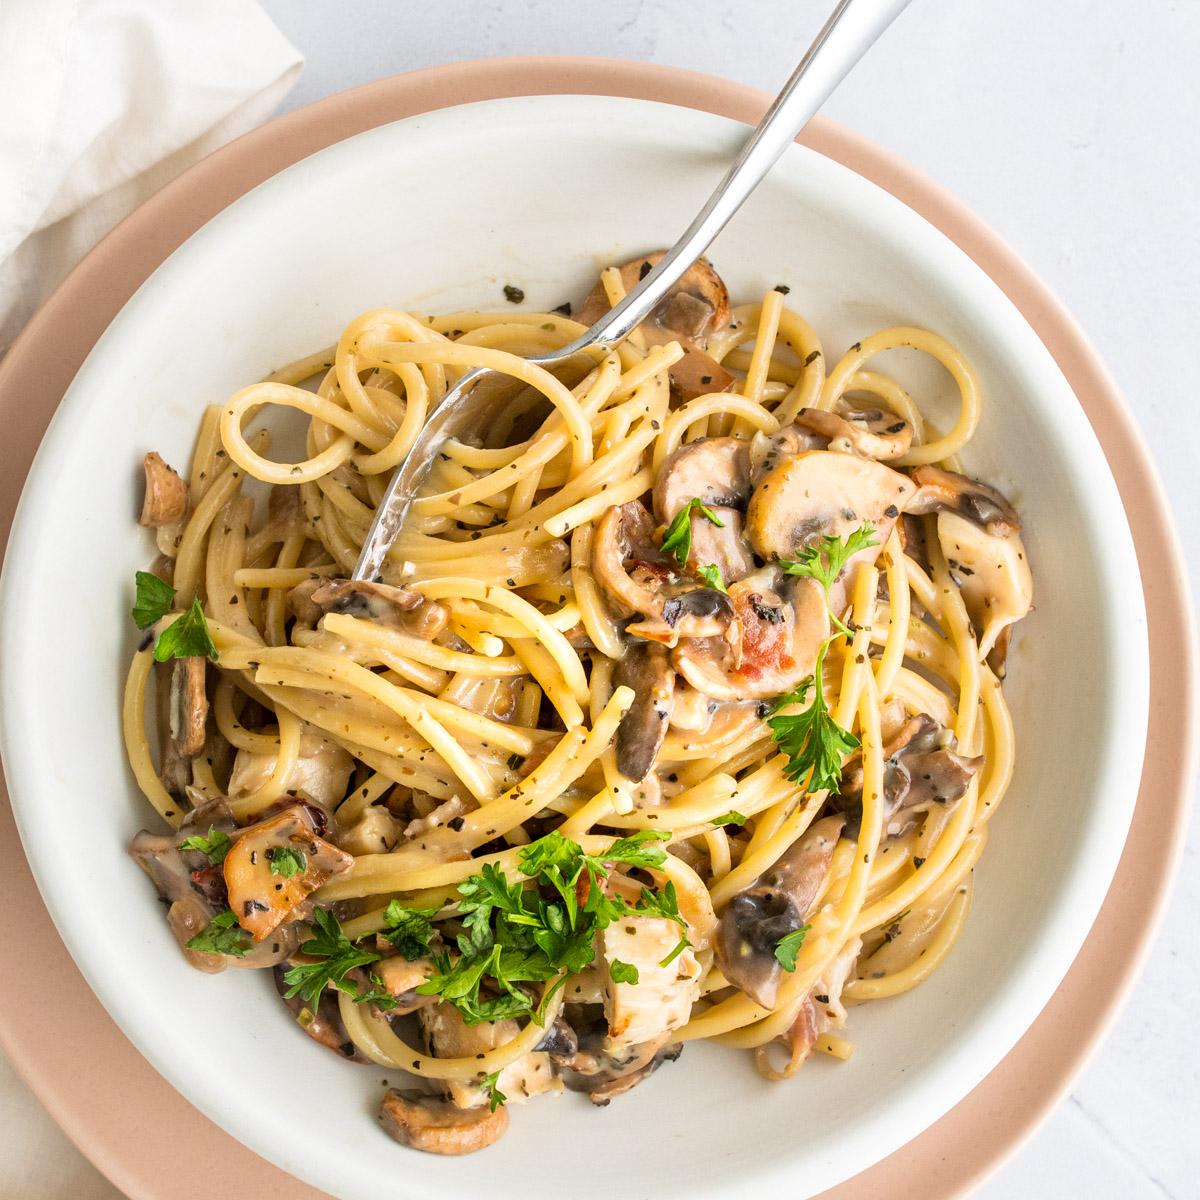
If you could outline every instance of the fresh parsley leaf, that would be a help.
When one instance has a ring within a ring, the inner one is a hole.
[[[271,873],[285,878],[290,878],[305,872],[307,865],[306,857],[303,851],[292,847],[274,847],[267,851]]]
[[[797,955],[811,926],[807,924],[780,939],[775,948],[774,956],[786,972],[795,972]]]
[[[163,662],[173,658],[198,657],[207,657],[216,662],[219,656],[197,597],[188,610],[159,634],[153,653],[156,661]]]
[[[299,946],[299,953],[317,961],[296,963],[284,974],[284,981],[290,985],[285,998],[299,995],[316,1011],[322,993],[327,985],[332,985],[353,998],[359,997],[359,990],[345,981],[345,975],[356,967],[368,965],[379,960],[380,954],[356,948],[345,935],[337,919],[328,909],[316,908],[312,915],[313,936]]]
[[[434,934],[432,918],[437,912],[438,908],[420,909],[406,908],[395,899],[388,904],[384,914],[386,926],[382,933],[397,949],[406,960],[413,961],[429,954]]]
[[[615,983],[639,984],[639,972],[637,967],[618,959],[613,959],[610,965],[610,975]]]
[[[495,1112],[498,1107],[506,1103],[507,1097],[499,1089],[497,1082],[501,1071],[497,1070],[485,1076],[480,1084],[488,1098],[489,1112]]]
[[[145,629],[154,624],[172,610],[176,593],[173,587],[152,573],[138,570],[135,576],[136,597],[132,612],[133,620],[139,629]]]
[[[781,559],[781,565],[787,574],[813,578],[820,583],[828,600],[831,587],[851,557],[865,549],[878,544],[874,537],[875,529],[870,523],[865,523],[852,532],[843,540],[834,535],[825,535],[816,543],[807,547],[794,559]],[[831,613],[831,619],[840,632],[849,637],[853,633],[836,614]]]
[[[670,840],[670,833],[643,830],[615,841],[599,855],[587,855],[579,844],[556,831],[520,849],[518,867],[528,881],[511,882],[495,863],[487,863],[459,886],[458,912],[464,925],[457,939],[458,954],[427,948],[432,933],[422,924],[416,950],[431,953],[437,971],[416,990],[454,1004],[467,1025],[523,1016],[542,1024],[551,998],[572,974],[576,974],[595,961],[595,935],[619,918],[640,911],[668,917],[686,930],[672,884],[661,894],[643,888],[644,904],[635,908],[604,889],[608,862],[654,868],[665,863],[666,854],[658,843]],[[385,914],[390,924],[401,925],[410,911],[397,905]],[[548,983],[536,1005],[531,984]],[[686,946],[686,938],[667,961]]]
[[[735,810],[730,811],[718,817],[712,819],[710,823],[715,826],[740,825],[745,825],[747,820],[746,816]]]
[[[397,1007],[398,1001],[391,993],[386,990],[383,979],[373,972],[368,976],[373,986],[365,991],[360,991],[353,996],[353,1003],[358,1004],[371,1003],[381,1010],[387,1010]]]
[[[675,922],[683,932],[677,944],[672,950],[658,965],[664,967],[668,965],[686,948],[691,945],[687,932],[687,926],[680,913],[676,889],[673,881],[668,881],[662,893],[655,893],[644,886],[634,911],[643,915],[656,916]]]
[[[707,564],[697,568],[697,573],[707,584],[711,588],[723,593],[728,592],[719,568],[716,564]]]
[[[641,830],[629,836],[617,839],[605,850],[595,857],[604,862],[618,862],[641,868],[659,868],[667,861],[665,851],[653,843],[669,841],[671,836],[669,832],[657,830]]]
[[[216,831],[214,826],[210,825],[207,836],[197,835],[190,836],[180,843],[180,850],[193,850],[201,852],[207,856],[211,865],[221,865],[232,846],[231,840],[227,833]]]
[[[697,498],[691,498],[682,508],[668,526],[665,532],[661,546],[663,552],[674,556],[680,564],[686,564],[690,555],[692,539],[691,516],[693,510],[718,527],[724,528],[724,522],[708,507]]]
[[[212,918],[204,930],[188,941],[187,948],[198,951],[227,955],[240,958],[245,956],[251,948],[249,935],[237,925],[237,918],[231,909],[225,909]]]
[[[829,641],[821,646],[817,656],[813,676],[806,678],[797,689],[779,698],[767,723],[778,746],[789,759],[783,773],[791,781],[804,784],[809,794],[821,790],[835,791],[839,786],[844,758],[860,747],[859,739],[834,721],[825,702],[822,678],[823,662]],[[783,714],[780,710],[791,705],[804,703],[810,689],[814,692],[811,704],[799,714]]]

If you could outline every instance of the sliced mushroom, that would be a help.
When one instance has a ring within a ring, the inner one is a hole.
[[[764,475],[753,492],[747,511],[747,535],[756,552],[768,560],[791,557],[823,536],[844,537],[867,522],[874,527],[876,545],[860,552],[851,561],[873,561],[916,487],[907,476],[872,460],[833,451],[814,451],[783,460]]]
[[[818,649],[828,634],[829,621],[824,592],[815,580],[797,577],[780,577],[777,569],[765,569],[731,586],[729,596],[742,634],[738,654],[718,638],[694,639],[680,644],[672,653],[672,661],[679,674],[697,691],[716,700],[733,701],[771,697],[793,690],[813,670]]]
[[[671,710],[670,727],[688,732],[705,732],[710,728],[717,705],[715,701],[689,684],[677,680]]]
[[[566,1011],[572,1014],[572,1028],[576,1030],[577,1050],[570,1062],[565,1064],[564,1080],[569,1090],[586,1093],[593,1104],[604,1107],[616,1096],[623,1094],[645,1079],[665,1062],[676,1061],[682,1050],[680,1043],[669,1044],[669,1034],[661,1035],[647,1042],[619,1050],[607,1048],[608,1022],[594,1004],[571,1004]]]
[[[994,488],[961,474],[945,471],[931,465],[924,465],[913,469],[912,478],[920,490],[906,504],[906,511],[917,514],[936,512],[954,512],[986,530],[989,534],[1001,538],[1020,532],[1022,526],[1018,515],[1006,498]]]
[[[316,835],[313,818],[304,806],[294,805],[275,817],[246,829],[230,849],[224,861],[224,874],[231,908],[242,928],[248,931],[256,942],[262,942],[314,891],[335,875],[349,869],[353,862],[352,857]]]
[[[144,455],[145,495],[138,523],[144,527],[158,527],[180,521],[186,515],[189,501],[188,486],[176,472],[154,451]]]
[[[782,976],[782,967],[774,953],[781,939],[803,927],[818,896],[829,867],[844,823],[839,815],[818,820],[797,842],[750,887],[733,897],[722,914],[715,946],[716,959],[727,980],[764,1008],[773,1008]]]
[[[937,512],[937,530],[939,543],[980,639],[980,655],[989,659],[996,653],[993,666],[1002,675],[1008,647],[1008,637],[1000,647],[1001,636],[1028,613],[1032,603],[1033,585],[1025,548],[1020,537],[1021,521],[1007,499],[992,487],[968,477],[923,465],[912,472],[919,489],[908,502],[907,512],[920,514]]]
[[[665,556],[653,540],[654,520],[639,502],[633,501],[607,510],[598,524],[593,542],[592,569],[595,577],[621,616],[640,614],[643,619],[626,627],[631,634],[672,647],[685,637],[723,637],[736,639],[732,606],[726,594],[697,584],[695,580],[681,574],[677,563]]]
[[[910,447],[913,434],[912,426],[904,418],[881,409],[834,411],[804,407],[796,417],[797,424],[828,439],[828,450],[852,454],[875,460],[886,461],[901,457]]]
[[[320,580],[308,595],[311,603],[323,613],[339,613],[372,620],[395,627],[424,640],[431,640],[444,630],[448,621],[448,611],[445,606],[425,599],[421,594],[410,589],[378,583],[340,579]]]
[[[219,972],[229,965],[248,968],[272,966],[293,951],[298,940],[294,930],[281,930],[277,937],[239,958],[189,949],[186,943],[203,932],[224,904],[225,891],[220,867],[213,866],[203,852],[181,849],[180,844],[195,831],[186,827],[174,836],[158,835],[142,830],[134,837],[129,848],[130,854],[151,879],[160,897],[169,903],[167,918],[168,924],[189,964],[207,973]]]
[[[783,427],[770,436],[757,431],[750,441],[748,450],[749,476],[752,488],[757,486],[762,479],[784,461],[812,451],[826,449],[828,439],[796,424]]]
[[[579,1049],[578,1037],[570,1024],[560,1016],[552,1024],[543,1037],[534,1048],[535,1052],[547,1053],[557,1066],[568,1066],[574,1061]]]
[[[281,964],[276,966],[273,971],[274,983],[283,1002],[294,1016],[299,1027],[311,1038],[349,1061],[364,1063],[371,1062],[359,1050],[349,1035],[342,1020],[335,991],[328,989],[322,992],[316,1013],[311,1009],[306,1001],[299,995],[289,997],[285,994],[291,989],[284,977],[286,968]]]
[[[961,798],[983,762],[983,757],[965,757],[957,753],[954,734],[926,713],[909,718],[884,747],[884,778],[883,785],[884,829],[889,836],[899,833],[917,813],[935,805],[952,804]],[[863,774],[861,755],[856,755],[846,763],[836,803],[847,815],[847,833],[855,835],[861,822]]]
[[[280,786],[280,798],[299,797],[328,812],[338,805],[345,796],[354,760],[343,748],[323,737],[310,727],[305,726],[302,732],[299,753],[295,766]],[[257,791],[269,781],[275,769],[276,753],[238,750],[227,788],[230,799],[237,799]]]
[[[681,938],[680,926],[663,918],[624,916],[607,927],[599,937],[599,950],[608,969],[616,959],[637,969],[638,983],[616,982],[609,973],[605,981],[605,1013],[609,1029],[603,1045],[605,1054],[619,1057],[634,1047],[650,1042],[661,1044],[672,1031],[686,1024],[700,995],[701,969],[691,946],[670,958]]]
[[[728,290],[707,259],[701,258],[694,263],[639,328],[648,346],[678,341],[685,351],[685,357],[670,369],[671,387],[685,400],[701,394],[724,391],[733,383],[733,376],[705,352],[707,336],[728,324],[731,314]],[[630,260],[619,269],[626,292],[632,291],[666,252],[659,251]],[[590,327],[609,310],[609,302],[602,282],[598,282],[585,299],[575,319]]]
[[[672,706],[675,678],[666,650],[653,642],[636,641],[627,648],[614,673],[613,686],[629,686],[636,692],[634,702],[622,719],[616,733],[616,757],[618,770],[629,780],[639,783],[650,772],[665,736]]]
[[[201,656],[190,656],[173,660],[170,685],[170,711],[168,725],[170,736],[179,754],[188,759],[196,758],[205,747],[205,729],[209,707],[206,692],[206,659]]]
[[[506,1107],[501,1105],[491,1112],[486,1104],[465,1110],[445,1100],[418,1092],[389,1089],[382,1099],[379,1117],[382,1127],[394,1140],[407,1147],[434,1154],[454,1156],[472,1153],[494,1144],[508,1128],[509,1119]]]
[[[588,1086],[583,1089],[569,1079],[567,1085],[574,1090],[585,1090],[591,1103],[599,1107],[605,1106],[615,1098],[626,1093],[653,1074],[664,1063],[677,1061],[682,1052],[683,1044],[675,1043],[655,1050],[648,1060],[635,1066],[614,1067],[586,1076],[578,1077],[581,1082],[586,1082]]]
[[[750,493],[747,443],[743,439],[730,438],[704,438],[680,447],[666,460],[659,472],[653,495],[655,513],[660,523],[669,524],[693,497],[709,508],[722,524],[716,524],[697,512],[690,515],[691,543],[688,564],[694,571],[715,564],[726,584],[738,581],[754,569],[754,560],[742,536],[743,518],[742,513]]]
[[[512,1041],[519,1032],[518,1022],[511,1019],[467,1025],[458,1010],[450,1003],[442,1002],[419,1010],[418,1018],[432,1053],[440,1058],[462,1058],[482,1055]],[[562,1092],[562,1081],[548,1053],[531,1051],[499,1071],[497,1086],[511,1104],[548,1092]],[[460,1108],[474,1108],[487,1098],[478,1082],[446,1081],[452,1103]]]

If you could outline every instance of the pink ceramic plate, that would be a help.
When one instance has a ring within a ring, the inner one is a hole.
[[[999,283],[1045,342],[1080,398],[1112,465],[1137,542],[1151,624],[1152,736],[1134,824],[1116,883],[1122,902],[1105,908],[1106,939],[1085,948],[1054,1000],[1004,1063],[952,1112],[890,1158],[830,1192],[829,1196],[952,1196],[970,1187],[1019,1143],[1062,1092],[1099,1036],[1139,963],[1171,875],[1162,868],[1178,851],[1191,762],[1190,632],[1178,558],[1152,471],[1111,384],[1072,324],[1017,260],[957,204],[873,148],[827,124],[813,124],[805,141],[890,191],[947,234]],[[14,432],[14,466],[2,485],[8,515],[37,440],[65,387],[99,334],[135,288],[182,240],[233,199],[282,167],[345,136],[403,116],[474,100],[523,94],[600,93],[669,101],[752,122],[765,104],[761,95],[704,77],[629,64],[545,59],[464,65],[392,79],[324,102],[266,127],[203,163],[138,211],[78,269],[43,310],[0,368],[0,402]],[[0,979],[0,1034],[18,1066],[78,1144],[132,1197],[315,1195],[219,1132],[166,1085],[112,1026],[82,982],[49,924],[29,876],[21,869],[0,882],[0,898],[8,900],[10,957],[24,966]],[[204,1177],[180,1178],[179,1162],[205,1162]],[[14,837],[5,810],[3,836]],[[37,977],[37,989],[17,984]]]

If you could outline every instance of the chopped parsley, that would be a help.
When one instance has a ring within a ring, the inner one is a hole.
[[[618,959],[613,959],[610,965],[610,976],[615,983],[639,984],[639,972],[637,967]]]
[[[735,810],[730,811],[718,817],[712,819],[710,823],[715,826],[740,825],[745,825],[747,820],[746,816]]]
[[[525,298],[524,290],[511,284],[506,284],[503,289],[504,296],[507,301],[513,304],[521,304]]]
[[[795,559],[781,559],[781,564],[786,574],[815,578],[821,585],[828,603],[831,587],[851,557],[861,551],[878,544],[874,537],[874,526],[865,522],[843,540],[834,535],[825,535],[816,544],[806,547]],[[848,637],[852,636],[852,630],[831,610],[831,620],[841,633]]]
[[[210,825],[207,835],[196,835],[190,836],[180,843],[180,849],[199,851],[207,856],[211,865],[221,865],[232,846],[232,842],[227,833],[215,831],[215,826]]]
[[[467,1025],[525,1016],[541,1024],[550,998],[566,979],[595,960],[595,935],[626,915],[664,916],[686,929],[672,882],[659,894],[644,886],[637,905],[607,894],[603,886],[610,862],[645,868],[661,867],[667,858],[659,843],[670,839],[670,833],[645,830],[617,840],[598,856],[585,853],[580,845],[556,831],[524,847],[518,853],[518,867],[525,880],[512,882],[495,863],[487,863],[459,886],[458,912],[464,921],[456,940],[457,957],[444,950],[431,950],[437,973],[416,989],[420,995],[435,995],[455,1005]],[[548,983],[537,1006],[529,984]],[[664,963],[672,960],[688,944],[686,933]]]
[[[138,570],[135,577],[136,596],[131,615],[138,628],[143,630],[154,624],[172,610],[176,593],[173,587],[152,573]]]
[[[156,661],[163,662],[173,658],[206,657],[214,661],[219,657],[199,601],[196,597],[188,610],[160,633],[155,644],[153,653]]]
[[[691,498],[680,510],[665,531],[661,547],[664,553],[673,555],[680,564],[686,564],[690,555],[692,539],[691,515],[694,510],[702,517],[718,527],[723,528],[725,524],[712,510],[697,498]]]
[[[437,912],[438,908],[420,909],[407,908],[397,900],[391,900],[384,913],[386,926],[381,935],[391,942],[405,959],[414,961],[428,955],[434,935],[432,918]]]
[[[797,955],[811,926],[807,924],[780,939],[775,948],[774,956],[786,972],[795,972]]]
[[[724,593],[728,592],[719,568],[716,564],[707,564],[697,568],[697,573],[707,584],[711,588]]]
[[[823,661],[829,645],[827,640],[818,651],[813,675],[805,678],[796,689],[777,700],[767,721],[776,742],[789,761],[784,770],[785,777],[796,783],[803,783],[809,793],[823,790],[835,791],[840,783],[843,759],[859,747],[859,738],[833,721],[825,700],[823,686]],[[784,714],[780,710],[786,707],[804,704],[811,690],[813,697],[810,706],[796,714]]]
[[[245,956],[251,948],[248,934],[237,925],[237,918],[232,910],[226,909],[212,918],[204,930],[187,942],[187,948],[196,951],[227,955],[240,958]]]
[[[481,1086],[487,1096],[489,1111],[494,1113],[497,1108],[505,1104],[507,1097],[499,1089],[497,1082],[501,1071],[497,1070],[487,1074],[481,1082]]]
[[[305,872],[307,865],[306,857],[303,851],[292,847],[275,847],[267,850],[267,857],[270,863],[271,874],[286,878],[290,878]]]
[[[380,958],[379,954],[357,948],[345,935],[336,917],[328,909],[316,908],[312,915],[313,936],[299,946],[299,953],[316,961],[296,963],[283,976],[289,987],[285,998],[301,996],[315,1012],[326,985],[331,985],[360,1002],[369,998],[381,1007],[394,1007],[395,999],[385,993],[362,992],[344,979],[349,970],[377,962]]]

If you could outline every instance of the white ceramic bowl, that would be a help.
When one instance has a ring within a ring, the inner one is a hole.
[[[519,284],[534,307],[581,295],[601,266],[671,242],[702,201],[745,132],[734,122],[671,106],[593,96],[492,101],[417,117],[353,137],[286,170],[233,205],[176,251],[130,301],[90,354],[51,425],[26,487],[3,578],[2,746],[14,807],[41,890],[66,944],[108,1011],[152,1063],[215,1122],[278,1165],[340,1197],[529,1197],[554,1182],[577,1198],[738,1196],[751,1185],[784,1184],[791,1197],[823,1190],[886,1155],[944,1114],[1005,1055],[1050,996],[1088,932],[1119,857],[1141,774],[1147,692],[1144,613],[1134,552],[1117,492],[1083,413],[1047,352],[1007,299],[959,249],[886,193],[817,154],[794,146],[711,251],[737,299],[783,282],[833,354],[882,325],[923,324],[958,342],[979,368],[988,404],[966,465],[1006,490],[1025,517],[1038,609],[1022,628],[1007,687],[1020,742],[1017,773],[978,873],[974,911],[952,958],[917,992],[852,1012],[853,1061],[814,1060],[789,1084],[763,1083],[746,1056],[702,1045],[604,1111],[572,1096],[515,1109],[510,1134],[487,1154],[456,1161],[414,1155],[392,1144],[373,1123],[385,1070],[349,1067],[307,1041],[287,1018],[266,977],[236,970],[205,978],[183,964],[146,880],[124,853],[130,834],[153,820],[124,763],[117,722],[121,683],[135,635],[128,617],[133,574],[152,552],[136,525],[139,457],[150,447],[184,464],[202,406],[331,340],[351,317],[371,307],[503,307],[502,284]],[[891,363],[935,410],[950,400],[945,379],[902,352]]]

